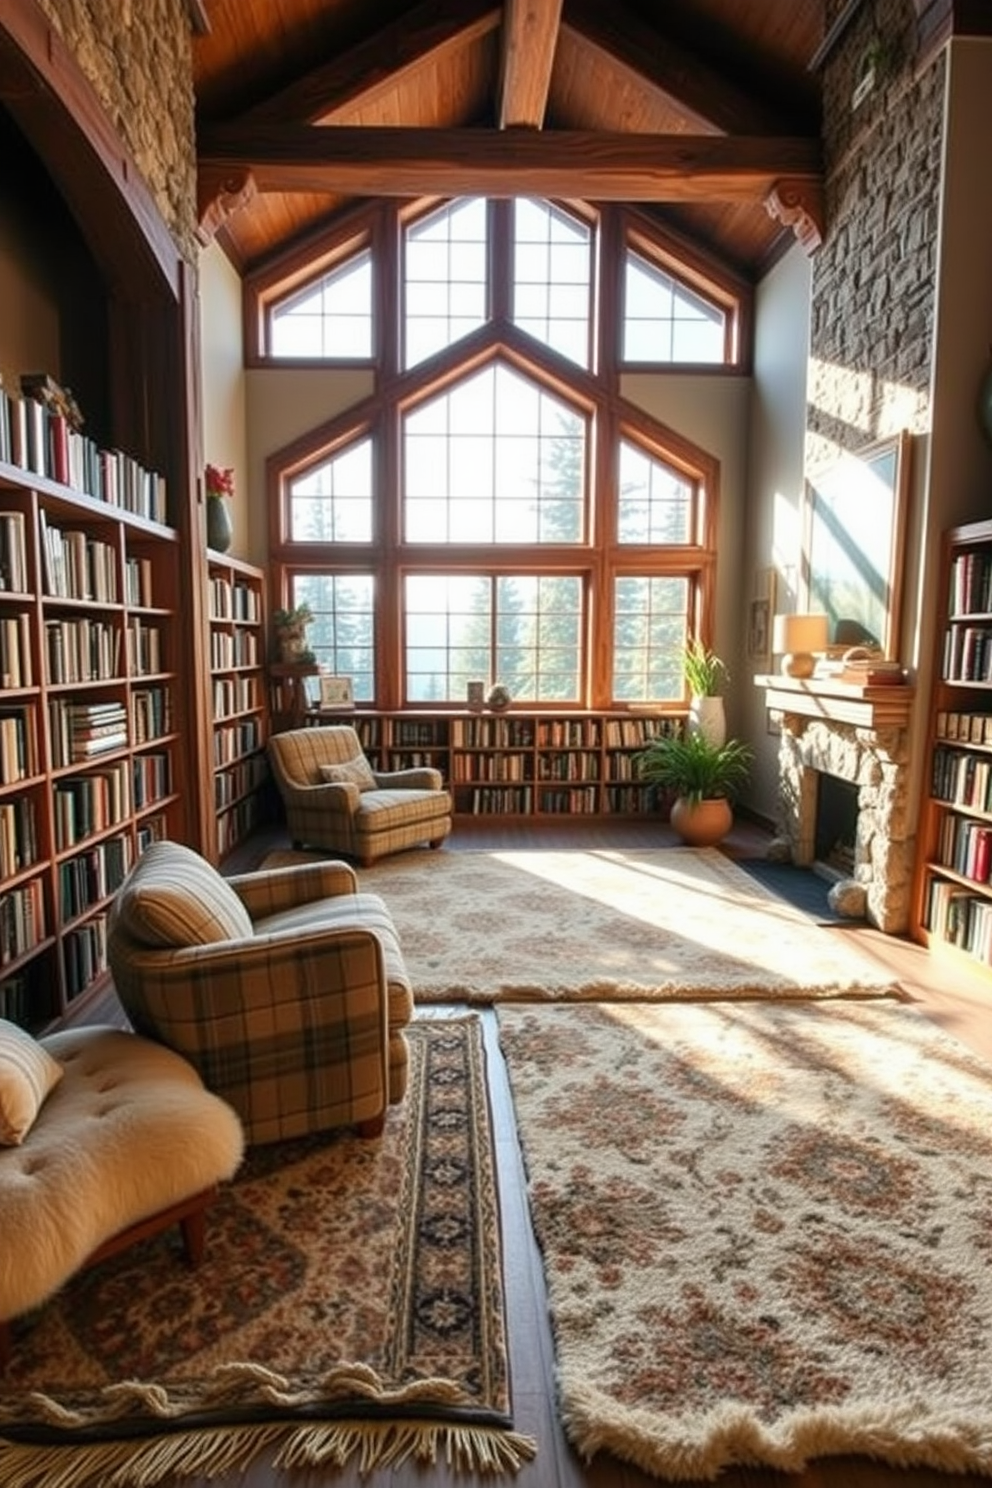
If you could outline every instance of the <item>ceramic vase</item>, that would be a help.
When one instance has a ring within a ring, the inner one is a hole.
[[[700,733],[710,743],[716,747],[722,746],[726,741],[727,734],[724,701],[721,696],[693,696],[690,701],[688,726],[691,731]]]
[[[206,502],[206,526],[207,546],[218,553],[226,553],[230,547],[233,537],[233,527],[229,500],[221,496],[207,494]]]

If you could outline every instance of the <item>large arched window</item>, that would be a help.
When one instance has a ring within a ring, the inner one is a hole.
[[[623,253],[600,253],[604,215],[541,201],[494,202],[466,199],[421,208],[379,206],[375,229],[354,233],[354,255],[334,258],[331,277],[369,260],[373,321],[384,326],[372,395],[270,459],[275,603],[308,603],[314,615],[309,638],[319,662],[352,677],[356,701],[385,709],[463,706],[469,680],[503,681],[520,703],[602,709],[649,703],[684,704],[680,651],[713,611],[718,463],[620,397],[618,372],[627,362],[664,368],[674,361],[732,366],[744,297],[729,280],[711,293],[694,265],[683,276],[659,232],[657,254],[649,227],[617,208],[610,228]],[[298,270],[286,304],[305,304],[308,290]],[[265,312],[278,324],[281,300],[270,293]],[[390,290],[387,264],[393,264],[400,283]]]

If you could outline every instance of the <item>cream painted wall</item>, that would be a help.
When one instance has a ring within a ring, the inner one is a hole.
[[[235,469],[235,495],[232,505],[234,536],[231,553],[246,560],[252,557],[253,501],[246,428],[241,289],[241,279],[219,247],[212,243],[199,257],[199,298],[202,386],[203,462]]]
[[[272,454],[370,396],[375,388],[373,372],[349,370],[260,368],[248,370],[245,377],[249,472],[252,512],[251,530],[252,562],[264,563],[267,556],[268,534],[266,507],[266,460]]]
[[[776,609],[795,609],[798,559],[800,548],[809,329],[812,274],[810,258],[797,244],[780,260],[760,284],[756,292],[754,368],[750,407],[750,445],[747,483],[748,495],[744,536],[741,615],[744,626],[757,570],[769,567],[776,569]],[[746,659],[739,665],[741,731],[756,750],[747,805],[772,821],[777,819],[779,807],[777,738],[769,733],[763,690],[753,686],[754,664]]]
[[[741,731],[741,682],[744,659],[744,632],[741,624],[742,598],[741,552],[744,543],[748,444],[748,416],[750,378],[722,375],[665,373],[661,374],[629,374],[621,378],[621,395],[720,461],[715,649],[726,661],[732,679],[726,695],[728,726],[732,733]]]

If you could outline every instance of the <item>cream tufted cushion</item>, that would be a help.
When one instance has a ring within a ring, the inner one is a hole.
[[[216,870],[197,853],[179,843],[161,842],[150,845],[140,859],[140,872],[131,873],[115,899],[114,913],[130,936],[147,947],[168,948],[250,938],[253,932],[250,916],[236,893]]]
[[[319,765],[319,771],[322,781],[329,783],[353,783],[362,792],[377,789],[376,779],[366,758],[362,756],[344,763]]]
[[[40,1041],[65,1071],[22,1146],[0,1149],[0,1213],[3,1217],[0,1250],[0,1320],[8,1319],[45,1301],[105,1242],[124,1230],[232,1177],[242,1159],[243,1139],[239,1119],[227,1104],[205,1090],[194,1068],[172,1051],[127,1032],[87,1026],[58,1033]]]
[[[17,1145],[21,1143],[33,1124],[46,1098],[62,1076],[62,1067],[29,1033],[9,1021],[0,1019],[0,1145]]]

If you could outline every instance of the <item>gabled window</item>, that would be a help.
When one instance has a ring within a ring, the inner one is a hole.
[[[507,366],[495,363],[406,415],[403,422],[404,537],[411,543],[535,544],[578,543],[584,532],[586,422],[565,403]]]
[[[619,449],[619,489],[617,509],[618,541],[623,544],[686,544],[694,539],[696,504],[696,486],[680,472],[626,440],[622,440]]]
[[[369,359],[372,354],[372,254],[366,249],[285,298],[272,304],[269,320],[269,352],[273,357],[330,360]]]
[[[488,312],[488,214],[485,199],[468,199],[445,206],[406,227],[404,248],[405,344],[404,365],[409,368],[451,345],[485,322]]]
[[[728,359],[726,310],[661,266],[653,263],[635,251],[628,250],[625,262],[622,358],[624,362],[721,364]]]
[[[548,202],[520,199],[514,203],[514,226],[512,291],[514,323],[522,330],[584,368],[590,365],[591,229]]]
[[[288,484],[290,541],[303,543],[355,543],[371,541],[373,526],[372,466],[373,447],[370,438],[364,438],[340,450],[320,463],[290,478]]]

